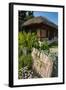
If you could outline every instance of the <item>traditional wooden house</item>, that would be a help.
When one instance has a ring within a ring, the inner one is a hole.
[[[46,18],[39,16],[40,17],[35,17],[26,21],[22,24],[22,29],[23,29],[27,32],[35,32],[37,35],[40,41],[42,41],[46,38],[49,40],[54,40],[55,38],[58,39],[58,26],[52,22],[50,21]]]

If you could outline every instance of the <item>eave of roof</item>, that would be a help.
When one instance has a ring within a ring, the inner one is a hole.
[[[41,24],[42,23],[52,27],[58,29],[58,26],[52,22],[47,19],[47,18],[39,16],[40,17],[35,17],[30,19],[26,21],[22,24],[23,27],[28,26],[30,26],[32,24]]]

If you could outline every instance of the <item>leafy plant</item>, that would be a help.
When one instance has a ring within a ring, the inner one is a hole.
[[[44,50],[49,50],[49,47],[47,41],[44,41],[41,45],[41,49]]]
[[[54,41],[53,43],[49,44],[50,49],[51,48],[58,47],[58,42]]]
[[[47,40],[45,40],[45,41],[41,43],[40,50],[43,51],[47,56],[49,54],[50,50],[49,51],[49,46]]]
[[[19,69],[20,69],[26,66],[29,68],[27,69],[31,69],[32,65],[32,58],[30,54],[28,55],[22,55],[19,59]]]
[[[33,33],[27,32],[29,33],[23,32],[19,32],[18,37],[19,46],[19,50],[20,50],[25,47],[26,47],[27,51],[27,52],[31,52],[31,51],[33,47],[38,48],[39,48],[38,38],[37,37],[35,33]]]

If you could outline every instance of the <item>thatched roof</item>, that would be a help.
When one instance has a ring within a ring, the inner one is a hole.
[[[58,29],[58,26],[52,22],[47,19],[47,18],[39,16],[40,17],[35,17],[26,21],[22,24],[23,27],[28,26],[35,24],[42,24],[40,23],[45,24],[54,28]]]

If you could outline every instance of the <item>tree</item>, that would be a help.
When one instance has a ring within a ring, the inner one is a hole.
[[[19,11],[18,13],[19,17],[18,21],[19,19],[19,31],[22,31],[22,27],[21,26],[24,22],[33,17],[33,11]]]

